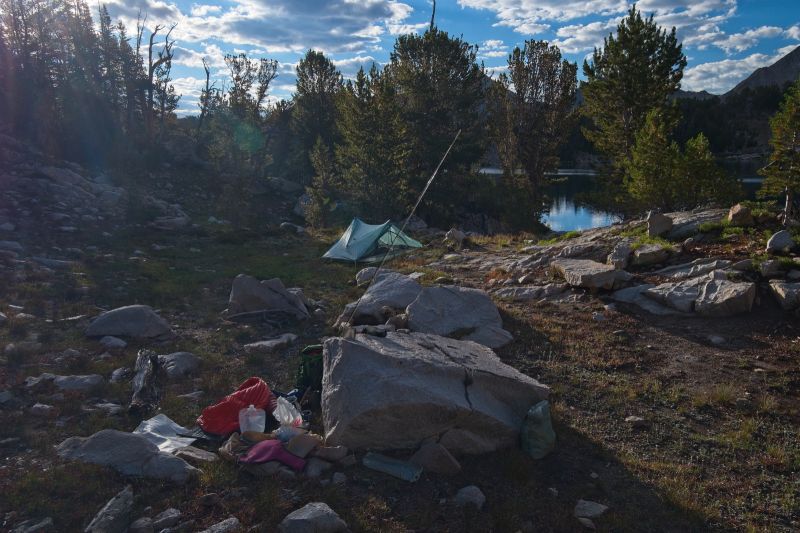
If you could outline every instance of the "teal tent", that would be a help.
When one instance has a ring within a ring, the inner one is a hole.
[[[399,255],[410,249],[421,248],[422,244],[406,235],[395,225],[389,221],[378,225],[367,224],[355,217],[350,225],[338,241],[324,254],[323,258],[346,261],[369,263],[381,261],[391,246],[390,258]]]

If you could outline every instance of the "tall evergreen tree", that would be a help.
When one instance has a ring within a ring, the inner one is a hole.
[[[766,177],[760,193],[766,196],[770,195],[785,194],[784,223],[796,215],[793,211],[794,199],[800,191],[800,78],[787,91],[781,104],[780,109],[772,118],[770,122],[772,134],[770,144],[772,149],[767,166],[760,171]]]
[[[336,130],[335,98],[343,86],[342,76],[331,60],[322,53],[314,50],[309,50],[296,68],[297,81],[291,127],[295,138],[294,156],[295,178],[302,183],[308,183],[313,175],[313,169],[309,157],[310,152],[319,138],[329,149],[334,146]]]
[[[582,87],[584,99],[584,113],[592,120],[592,127],[584,129],[584,134],[608,160],[615,178],[608,185],[618,186],[621,175],[634,143],[635,134],[644,124],[645,117],[650,110],[657,108],[663,119],[672,122],[675,118],[668,113],[670,95],[679,89],[686,61],[681,45],[677,39],[674,26],[668,33],[655,23],[652,16],[644,19],[634,5],[618,26],[616,35],[610,35],[604,39],[603,48],[594,50],[591,62],[585,61],[582,67],[588,82]]]

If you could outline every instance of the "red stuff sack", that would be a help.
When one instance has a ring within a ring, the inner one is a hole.
[[[241,384],[236,391],[226,397],[217,404],[205,408],[197,420],[198,425],[206,432],[219,435],[227,435],[239,430],[239,411],[252,405],[257,408],[266,410],[273,395],[268,386],[261,378],[251,377]]]

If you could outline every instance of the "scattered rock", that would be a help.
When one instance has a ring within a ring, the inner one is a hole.
[[[117,337],[111,336],[103,336],[99,341],[102,346],[108,350],[123,349],[127,347],[127,342]]]
[[[318,478],[325,472],[332,468],[332,464],[317,457],[311,457],[307,461],[305,466],[304,473],[307,477],[312,478]]]
[[[22,253],[24,251],[24,247],[18,242],[14,241],[0,241],[0,250],[5,250],[18,253]]]
[[[595,518],[600,516],[608,510],[608,506],[592,501],[584,500],[580,499],[576,504],[574,511],[575,516],[578,518]]]
[[[669,257],[669,250],[658,244],[644,244],[636,249],[634,252],[634,256],[633,263],[638,266],[647,266],[661,263]]]
[[[70,437],[57,446],[57,452],[62,458],[109,466],[124,475],[162,479],[166,479],[183,484],[191,477],[197,474],[198,470],[191,466],[183,460],[175,456],[160,452],[157,446],[141,435],[107,429],[100,431],[89,437]]]
[[[58,389],[65,391],[88,391],[101,385],[105,382],[104,378],[99,375],[96,374],[92,375],[55,376],[54,377],[53,382]]]
[[[726,280],[719,280],[713,279],[702,286],[698,298],[695,303],[695,312],[703,316],[722,317],[748,312],[752,309],[756,294],[756,285],[752,283],[739,283]]]
[[[781,261],[777,260],[766,260],[760,264],[759,269],[761,276],[767,279],[782,277],[784,269]]]
[[[283,349],[295,343],[298,339],[297,335],[290,333],[285,333],[276,338],[251,343],[244,345],[244,350],[248,353],[272,353]]]
[[[352,325],[369,324],[383,324],[388,317],[386,309],[398,311],[403,310],[416,299],[422,289],[421,285],[407,276],[391,271],[381,271],[377,279],[364,294],[356,310],[356,301],[346,305],[344,310],[337,320],[338,323],[348,322]]]
[[[502,321],[495,305],[487,293],[481,290],[456,286],[425,287],[406,309],[409,330],[445,336],[457,334],[462,340],[471,340],[492,348],[498,348],[514,340],[511,334],[502,328]]]
[[[669,217],[665,215],[651,211],[650,211],[646,219],[648,231],[648,236],[655,237],[663,235],[671,230],[673,226],[673,220]]]
[[[567,283],[574,287],[583,287],[591,290],[604,289],[611,289],[616,279],[616,270],[614,266],[600,263],[591,260],[566,258],[556,260],[551,263],[552,267],[562,275]]]
[[[292,233],[300,235],[305,233],[305,228],[289,222],[282,222],[279,226],[281,230]]]
[[[670,266],[656,271],[654,274],[661,276],[666,276],[676,280],[695,278],[709,273],[716,270],[726,269],[731,266],[731,261],[708,258],[701,258],[688,263]]]
[[[200,364],[200,358],[189,352],[176,352],[165,355],[159,355],[159,361],[160,365],[164,370],[170,379],[178,379],[186,377],[190,375],[196,371]]]
[[[127,486],[104,506],[97,514],[84,531],[88,533],[101,533],[122,532],[126,531],[131,521],[131,513],[133,505],[133,492],[131,486]]]
[[[456,505],[460,507],[464,507],[468,505],[473,505],[479,510],[482,508],[486,500],[485,496],[477,486],[473,485],[465,486],[457,492],[453,500]]]
[[[464,242],[467,237],[465,233],[455,228],[451,228],[446,234],[444,240],[445,243],[454,245],[458,249],[462,249]]]
[[[174,455],[190,463],[201,465],[208,463],[216,462],[219,458],[216,454],[193,446],[186,446],[175,451]]]
[[[791,283],[778,281],[769,282],[771,291],[783,309],[788,311],[800,308],[800,282]]]
[[[420,448],[409,460],[412,464],[420,466],[426,471],[446,475],[454,475],[461,471],[461,466],[445,447],[437,443],[429,442],[423,444]]]
[[[616,244],[607,258],[607,264],[608,264],[619,270],[624,270],[628,266],[630,254],[632,250],[630,239],[623,239]]]
[[[716,346],[720,346],[726,343],[726,339],[724,337],[717,335],[711,335],[707,336],[707,338],[710,343]]]
[[[198,533],[225,533],[234,532],[240,530],[242,526],[238,519],[235,517],[231,517],[211,526],[208,528]]]
[[[129,533],[154,533],[155,530],[153,524],[153,520],[149,517],[141,517],[133,522],[129,527],[127,531]]]
[[[336,533],[346,531],[348,527],[346,523],[326,504],[321,502],[312,502],[286,516],[279,526],[280,533]]]
[[[42,533],[52,531],[54,531],[54,524],[52,518],[48,517],[41,520],[34,519],[25,521],[19,524],[13,529],[12,528],[11,533]]]
[[[324,369],[322,399],[322,411],[327,443],[358,449],[417,449],[430,435],[442,435],[440,443],[453,453],[483,453],[517,444],[522,423],[530,406],[548,397],[549,389],[531,378],[504,364],[489,348],[473,342],[450,339],[430,334],[389,332],[386,337],[359,335],[355,339],[331,338],[324,343]]]
[[[649,426],[649,424],[645,418],[638,416],[632,415],[625,418],[625,422],[631,426],[635,428],[640,429],[645,428]]]
[[[178,524],[182,515],[180,510],[173,508],[169,508],[156,516],[153,520],[153,527],[155,531],[162,531],[163,529],[172,527]]]
[[[749,226],[753,225],[754,221],[751,211],[748,207],[741,204],[736,204],[730,208],[727,219],[730,224],[734,226]]]
[[[5,313],[0,312],[0,326],[2,326],[6,324],[8,320],[7,315],[3,314]]]
[[[239,274],[233,281],[226,315],[231,316],[246,313],[265,311],[284,313],[297,319],[305,319],[310,316],[309,312],[301,297],[287,290],[279,278],[275,278],[258,282],[257,278],[244,274]]]
[[[53,406],[40,403],[37,402],[29,408],[29,413],[34,416],[49,418],[53,417],[57,415],[57,409]]]
[[[131,305],[104,312],[91,322],[86,331],[86,336],[94,337],[116,336],[138,338],[153,338],[168,337],[173,334],[169,324],[150,307],[145,305]]]
[[[795,243],[789,231],[785,230],[781,230],[771,236],[767,243],[766,252],[771,253],[785,253],[790,251],[795,245]]]

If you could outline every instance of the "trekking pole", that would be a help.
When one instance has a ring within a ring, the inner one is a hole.
[[[405,220],[399,234],[403,234],[410,220],[414,215],[421,202],[429,189],[444,162],[463,130],[459,129],[422,191],[411,211]],[[377,278],[379,273],[389,256],[395,244],[398,234],[394,234],[387,250],[371,278],[366,290],[359,298],[356,303],[346,322],[348,325],[353,318],[363,298]]]

